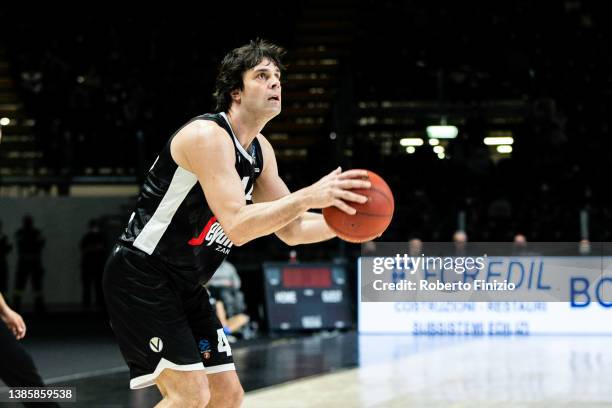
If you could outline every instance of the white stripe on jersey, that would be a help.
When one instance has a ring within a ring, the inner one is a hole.
[[[227,123],[231,131],[232,136],[235,145],[240,152],[249,162],[249,163],[253,164],[253,159],[251,155],[247,153],[243,146],[242,146],[237,138],[234,133],[229,120],[225,112],[221,112],[220,114],[224,119]]]
[[[150,220],[146,224],[133,243],[133,246],[140,249],[146,253],[151,255],[168,227],[175,213],[191,189],[198,181],[196,175],[178,166],[173,176],[170,184],[166,192]]]

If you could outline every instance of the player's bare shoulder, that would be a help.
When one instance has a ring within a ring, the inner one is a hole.
[[[215,122],[210,120],[196,119],[185,126],[177,133],[172,142],[172,145],[176,144],[177,146],[193,148],[199,148],[203,147],[208,148],[217,145],[231,145],[231,140],[225,136],[225,130]]]
[[[178,165],[190,171],[195,172],[195,167],[200,160],[196,160],[205,156],[219,157],[219,155],[225,157],[233,154],[233,147],[231,139],[227,137],[226,132],[223,128],[213,121],[207,120],[194,120],[182,128],[173,138],[170,148],[172,157]]]

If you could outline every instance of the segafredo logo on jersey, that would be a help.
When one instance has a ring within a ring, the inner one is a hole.
[[[215,246],[215,250],[228,255],[230,249],[233,245],[232,241],[227,237],[221,225],[214,216],[208,221],[208,222],[201,233],[197,238],[193,238],[188,241],[188,244],[192,246],[199,246],[206,242],[206,246]]]

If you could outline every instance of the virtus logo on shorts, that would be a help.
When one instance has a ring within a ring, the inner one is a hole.
[[[163,344],[162,340],[158,337],[152,337],[149,342],[149,346],[151,349],[153,351],[157,353],[161,352],[163,348]]]
[[[206,246],[214,246],[215,251],[221,252],[225,254],[229,254],[230,249],[233,245],[232,241],[227,237],[221,225],[213,215],[197,238],[193,238],[188,241],[188,244],[192,246],[198,246],[206,243]]]

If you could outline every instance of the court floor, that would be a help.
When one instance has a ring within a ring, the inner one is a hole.
[[[391,336],[360,336],[358,341],[360,355],[358,367],[253,391],[246,396],[245,407],[254,407],[461,407],[612,407],[612,353],[609,339],[604,337],[500,337],[458,338]]]
[[[354,332],[341,332],[264,339],[236,345],[233,353],[240,377],[246,392],[244,407],[288,408],[311,407],[567,407],[612,407],[612,341],[606,337],[431,337],[359,335]],[[105,331],[78,331],[78,318],[70,326],[46,335],[33,335],[23,343],[34,358],[45,380],[50,384],[77,387],[77,402],[63,404],[69,407],[151,407],[161,398],[154,387],[136,391],[129,391],[127,369],[110,333]],[[6,392],[6,388],[0,385],[0,392]]]

